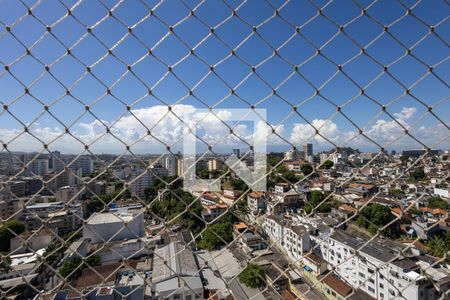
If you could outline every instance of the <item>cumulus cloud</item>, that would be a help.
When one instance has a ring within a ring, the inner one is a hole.
[[[181,151],[184,124],[192,127],[198,123],[195,127],[197,135],[207,143],[216,144],[218,148],[223,150],[230,149],[234,146],[243,146],[241,139],[252,145],[255,141],[262,142],[265,138],[268,147],[287,145],[279,136],[283,137],[291,143],[298,146],[306,142],[313,142],[319,148],[327,149],[333,146],[329,141],[336,145],[356,147],[364,149],[372,146],[368,140],[360,136],[357,131],[346,131],[339,127],[333,120],[315,119],[311,121],[311,125],[306,123],[294,123],[289,131],[286,125],[269,126],[266,122],[259,119],[252,125],[248,121],[237,125],[233,111],[228,109],[218,109],[213,114],[198,109],[191,105],[174,105],[170,112],[166,106],[160,105],[133,110],[127,115],[115,122],[103,120],[96,120],[90,123],[83,122],[75,125],[70,131],[73,137],[65,133],[65,129],[60,127],[46,127],[39,124],[33,124],[30,128],[30,134],[25,133],[20,129],[0,129],[0,138],[2,143],[8,143],[10,150],[27,151],[34,151],[42,149],[42,144],[38,139],[50,144],[50,149],[70,153],[78,153],[84,150],[84,144],[90,144],[91,151],[102,152],[119,153],[125,151],[125,144],[129,145],[133,144],[132,150],[141,153],[154,153],[165,150],[165,145],[171,145],[179,141],[177,145]],[[383,146],[404,135],[404,130],[396,121],[379,119],[363,130],[365,134]],[[448,134],[448,129],[441,124],[430,128],[425,126],[411,128],[410,132],[427,145],[431,145]],[[400,111],[393,114],[396,120],[406,128],[410,129],[411,121],[418,111],[415,107],[403,107]],[[402,143],[396,142],[395,146],[399,148],[410,146],[404,138]],[[230,126],[238,137],[229,134],[229,129],[224,122]],[[108,126],[111,134],[106,133]],[[321,135],[315,134],[317,129]],[[448,140],[446,145],[440,147],[448,147]]]
[[[338,143],[341,138],[342,140],[342,133],[338,129],[337,124],[330,120],[314,119],[311,124],[301,123],[297,123],[293,125],[292,132],[289,139],[291,143],[297,144],[301,144],[307,142],[312,142],[314,141],[320,144],[330,144],[329,141],[336,143]],[[316,134],[316,130],[318,130],[320,134]]]

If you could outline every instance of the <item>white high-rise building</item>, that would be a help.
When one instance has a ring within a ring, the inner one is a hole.
[[[74,171],[76,171],[79,169],[81,169],[82,176],[85,176],[93,173],[93,161],[91,156],[87,155],[83,155],[79,157],[74,161],[74,162],[70,164],[69,168]]]
[[[178,174],[178,160],[177,156],[173,155],[167,155],[165,159],[165,163],[164,167],[167,169],[169,177],[170,176],[177,176]]]
[[[57,173],[62,171],[63,169],[64,171],[64,163],[65,163],[62,157],[61,158],[61,153],[58,151],[53,151],[50,159],[52,160],[52,170]]]
[[[137,196],[141,198],[145,197],[145,189],[149,188],[153,183],[154,181],[154,175],[152,171],[150,170],[139,169],[139,170],[134,169],[131,175],[131,179],[130,190],[132,196]]]
[[[306,144],[302,144],[304,145],[302,146],[305,157],[305,158],[309,156],[313,156],[313,144],[311,143],[304,143]]]
[[[49,161],[46,159],[41,158],[37,158],[28,165],[27,177],[28,176],[34,175],[43,176],[49,173]]]

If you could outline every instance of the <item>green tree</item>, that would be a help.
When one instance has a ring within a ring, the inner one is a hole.
[[[400,160],[403,165],[407,163],[406,162],[409,160],[409,157],[404,155],[402,155],[401,157],[400,155]]]
[[[276,176],[276,181],[277,183],[284,182],[291,183],[293,184],[298,182],[300,178],[293,172],[291,171],[286,171],[281,174],[281,176]]]
[[[333,161],[329,160],[326,160],[321,166],[322,169],[331,169],[334,165]]]
[[[233,189],[237,190],[244,191],[248,189],[248,187],[242,179],[238,178],[233,178],[235,179],[231,179],[229,182],[233,188]]]
[[[249,263],[246,267],[239,275],[239,281],[243,284],[251,288],[257,288],[262,287],[266,285],[266,278],[265,271],[258,265],[251,263]]]
[[[7,273],[11,270],[11,258],[8,256],[4,256],[2,255],[0,259],[0,273],[6,274]]]
[[[308,164],[305,164],[301,166],[301,170],[304,175],[306,176],[312,173],[313,172],[313,168],[312,166]]]
[[[60,266],[59,273],[60,275],[67,279],[75,279],[79,277],[81,275],[83,268],[82,258],[78,256],[77,256],[65,262],[61,267]]]
[[[267,158],[267,162],[270,167],[272,167],[278,164],[283,158],[280,156],[276,156],[272,154],[268,154]]]
[[[277,166],[275,170],[276,170],[277,173],[281,173],[282,174],[288,171],[284,164],[280,164],[282,165]]]
[[[389,195],[390,195],[395,198],[400,199],[404,197],[405,197],[405,192],[399,189],[390,189],[389,191]]]
[[[173,189],[165,192],[160,200],[152,202],[151,211],[158,216],[174,223],[184,226],[196,233],[200,232],[204,226],[204,222],[200,219],[201,215],[202,207],[199,201],[194,198],[191,194],[180,189]],[[185,210],[189,206],[187,213]]]
[[[409,175],[411,180],[418,181],[424,180],[426,177],[425,173],[423,168],[417,168],[417,169],[410,171],[410,173]]]
[[[229,243],[233,240],[232,231],[232,225],[231,221],[226,220],[220,221],[221,217],[219,220],[219,222],[208,226],[206,230],[202,234],[202,238],[198,244],[199,247],[204,249],[211,250],[219,249],[221,247]]]
[[[243,195],[241,199],[237,201],[233,209],[234,210],[240,215],[245,215],[249,213],[248,204],[246,200],[247,196],[245,195]]]
[[[450,209],[450,206],[446,201],[439,197],[432,197],[428,199],[428,207],[431,208],[449,209]]]
[[[9,251],[10,249],[10,240],[17,235],[21,234],[25,229],[25,224],[17,220],[9,220],[4,223],[0,228],[0,251]]]
[[[43,258],[44,256],[46,262],[51,265],[58,259],[60,249],[58,248],[58,244],[52,242],[47,246],[43,255]]]
[[[81,257],[77,256],[67,261],[60,267],[59,272],[60,275],[67,279],[75,279],[79,277],[82,273],[83,269],[84,269],[89,266],[92,267],[99,265],[100,265],[101,261],[100,257],[97,255],[91,255],[84,263]]]
[[[196,175],[202,179],[209,179],[210,175],[210,173],[207,168],[203,168],[201,169],[197,169],[196,171]]]
[[[311,196],[309,200],[305,205],[304,209],[307,214],[310,214],[313,210],[315,207],[315,211],[321,213],[327,213],[331,212],[332,208],[334,208],[338,206],[338,202],[332,197],[330,197],[322,203],[321,202],[328,196],[324,193],[319,191],[311,191]]]
[[[92,255],[86,260],[86,264],[92,267],[97,266],[101,264],[101,260],[100,256],[96,255]]]
[[[357,224],[362,227],[366,228],[370,233],[375,234],[377,233],[378,229],[383,227],[387,224],[391,222],[395,218],[391,211],[389,207],[376,203],[370,203],[359,212],[359,216],[357,220]],[[387,236],[391,238],[395,238],[399,236],[399,232],[397,228],[395,223],[387,227],[382,233]]]
[[[426,242],[426,245],[429,249],[432,255],[438,257],[444,257],[444,255],[450,251],[450,232],[447,232],[444,236],[443,234],[439,235],[435,235],[433,238]]]

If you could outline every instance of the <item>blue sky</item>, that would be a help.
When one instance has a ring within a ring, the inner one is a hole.
[[[175,117],[166,115],[165,104],[178,105],[177,111],[187,118],[196,119],[194,110],[213,106],[219,110],[255,107],[267,110],[267,120],[290,144],[274,136],[269,138],[269,149],[280,150],[306,142],[313,142],[317,149],[327,149],[335,145],[374,150],[378,146],[362,137],[355,137],[357,129],[340,113],[325,123],[337,111],[334,105],[343,105],[342,112],[379,144],[391,149],[420,148],[420,144],[407,137],[394,142],[404,131],[386,114],[380,114],[380,103],[421,141],[429,146],[448,136],[450,109],[448,98],[447,46],[444,38],[449,35],[448,8],[444,1],[374,1],[319,1],[215,1],[144,1],[80,1],[24,1],[0,0],[0,101],[25,124],[30,124],[43,111],[43,105],[50,105],[50,111],[60,122],[46,112],[29,127],[32,133],[47,143],[62,134],[62,124],[74,123],[71,132],[85,143],[98,140],[91,149],[98,152],[121,152],[123,146],[110,136],[102,136],[106,128],[90,114],[83,115],[87,103],[95,116],[111,126],[116,136],[132,144],[148,131],[126,112],[126,105],[132,105],[133,111],[149,129],[163,118],[152,132],[168,144],[181,136]],[[38,150],[43,145],[27,134],[15,139],[24,126],[3,111],[0,117],[0,139],[13,150]],[[51,143],[51,148],[67,152],[76,151],[82,144],[66,135]],[[224,139],[226,128],[214,128],[211,137],[223,151],[236,146],[233,139]],[[150,138],[138,142],[133,149],[137,152],[158,152],[163,145]],[[326,138],[309,136],[315,132],[304,119],[316,126]],[[425,105],[435,106],[432,110],[443,122],[428,114]],[[204,126],[205,131],[221,125],[219,121]],[[250,127],[242,126],[240,134],[249,135]],[[359,97],[359,86],[364,87],[374,80]],[[448,139],[436,148],[449,148]],[[23,95],[23,85],[28,87],[30,95]],[[383,65],[398,82],[383,72]],[[298,114],[292,113],[292,105],[298,106]],[[91,67],[91,74],[84,75],[87,66]],[[112,95],[103,96],[109,86]],[[388,32],[383,33],[383,25],[389,25]],[[407,96],[402,85],[411,89]],[[65,95],[65,89],[70,87],[71,95]],[[229,95],[231,87],[235,88],[235,95]],[[366,56],[355,42],[365,48]],[[50,66],[49,73],[44,71],[45,64]],[[71,8],[71,16],[66,16],[67,8]],[[32,16],[26,16],[28,8],[32,10]],[[152,95],[148,95],[148,87],[153,87]],[[190,88],[195,96],[186,96]],[[361,15],[361,8],[366,8],[366,15]],[[435,26],[434,33],[430,33],[429,26]],[[315,95],[315,88],[320,88],[320,95]],[[429,73],[428,66],[432,66],[434,75]],[[412,48],[410,55],[405,54],[407,48]],[[167,74],[168,66],[172,66],[172,73]],[[46,26],[51,26],[51,34],[46,31]],[[322,8],[322,15],[317,15],[318,8]],[[26,55],[26,48],[31,48],[30,55]],[[9,72],[3,72],[5,65],[9,67]],[[133,75],[126,70],[130,64]],[[406,7],[413,8],[408,16]],[[344,32],[337,34],[341,25]],[[190,10],[194,10],[194,16],[189,16]],[[65,53],[71,48],[71,56]],[[339,73],[337,65],[343,66]],[[252,75],[252,66],[257,67]]]

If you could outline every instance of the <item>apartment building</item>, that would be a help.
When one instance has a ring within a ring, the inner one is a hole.
[[[264,219],[263,228],[264,230],[268,236],[269,236],[270,240],[275,241],[280,244],[283,244],[284,238],[284,228],[289,222],[280,217],[276,215],[269,215]]]
[[[267,194],[266,194],[262,192],[252,192],[247,195],[247,203],[249,211],[253,214],[257,214],[262,211],[265,211],[267,207],[268,198]]]
[[[164,164],[164,166],[167,170],[169,176],[177,176],[178,172],[178,157],[172,154],[165,157]]]
[[[82,155],[80,156],[70,163],[69,167],[70,169],[75,171],[81,169],[82,176],[86,176],[92,174],[94,169],[93,166],[93,161],[91,156],[87,155]]]
[[[273,214],[283,214],[288,211],[295,211],[303,206],[304,200],[300,193],[292,189],[286,192],[278,192],[276,189],[276,193],[272,197],[271,201],[268,204],[268,211]]]
[[[309,233],[307,227],[300,225],[291,225],[284,228],[284,242],[283,246],[289,257],[296,261],[300,263],[302,259],[305,252],[310,250],[311,246]]]
[[[49,203],[39,203],[26,206],[23,214],[20,219],[25,223],[27,231],[38,230],[43,226],[47,229],[49,229],[59,234],[64,234],[80,228],[83,222],[83,211],[81,203],[75,203],[66,205],[62,202],[53,202]]]
[[[215,220],[218,217],[224,213],[225,213],[228,207],[226,204],[212,204],[208,205],[203,205],[203,209],[201,213],[203,219],[208,222]]]
[[[11,181],[5,184],[5,186],[4,190],[12,194],[16,197],[22,197],[26,195],[26,182],[21,180],[17,180],[15,181]]]
[[[130,189],[131,193],[133,196],[137,196],[141,198],[145,197],[145,189],[149,188],[153,183],[154,181],[154,175],[152,171],[148,170],[139,170],[135,169],[132,173],[130,179]]]
[[[417,262],[425,258],[409,253],[407,258],[406,249],[401,245],[389,240],[376,239],[367,243],[367,241],[350,235],[342,230],[336,230],[329,237],[325,243],[321,245],[322,256],[326,259],[330,266],[335,268],[335,272],[350,285],[356,289],[360,289],[367,293],[372,297],[382,300],[398,299],[401,296],[406,299],[415,299],[424,300],[439,299],[441,292],[436,290],[431,282],[422,275],[421,268]]]
[[[81,194],[79,193],[79,189],[75,186],[67,186],[59,188],[55,193],[55,196],[57,200],[67,203],[70,201],[75,201],[80,199]]]

